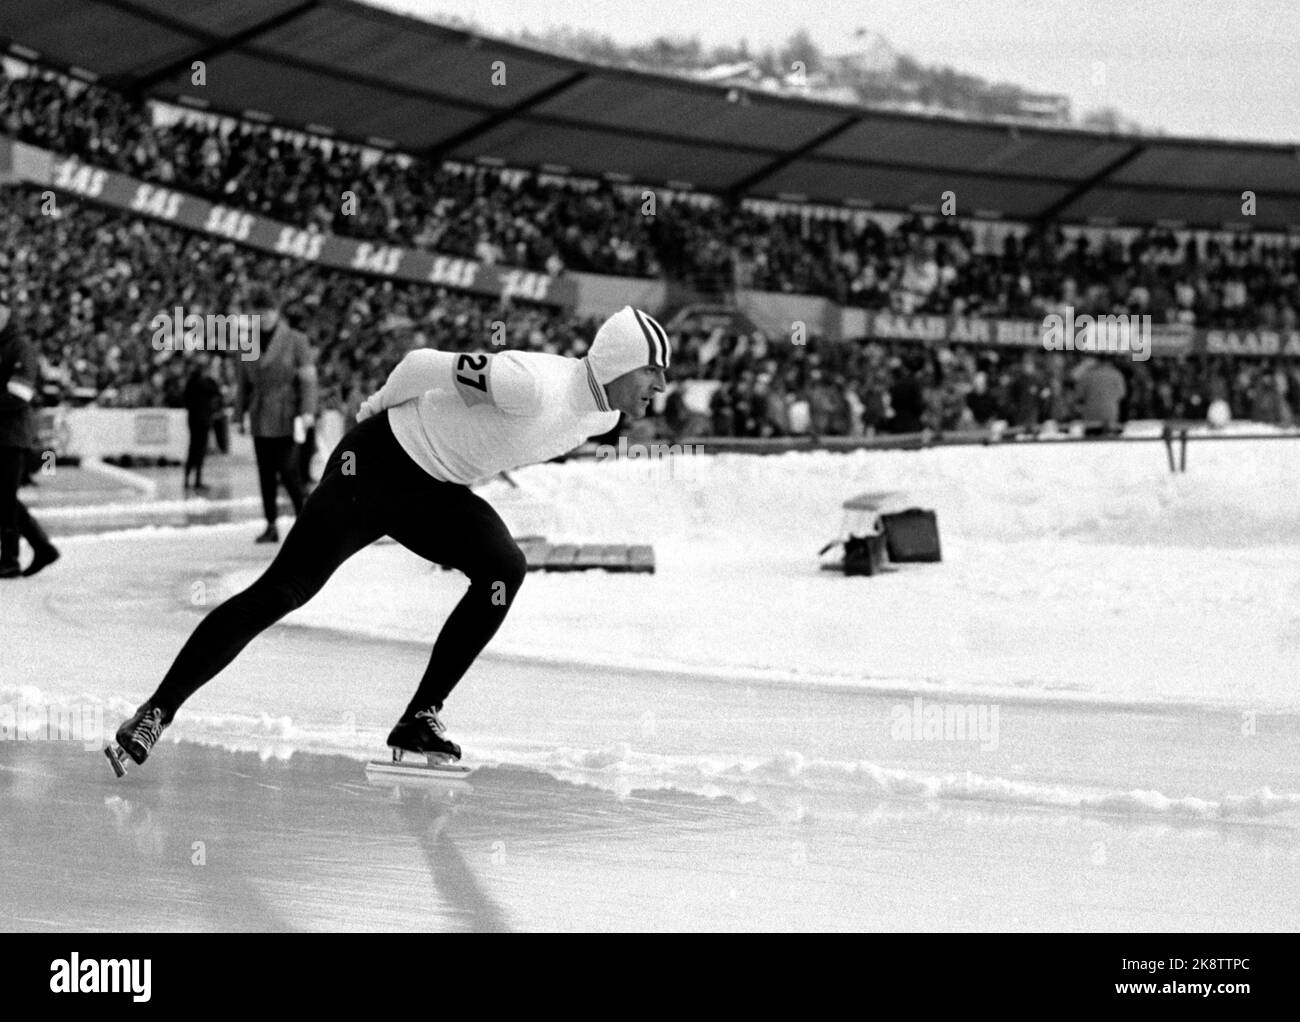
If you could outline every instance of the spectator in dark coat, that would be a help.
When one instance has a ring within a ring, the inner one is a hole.
[[[978,425],[983,426],[987,424],[996,417],[998,411],[996,401],[988,391],[986,374],[978,371],[974,376],[970,393],[966,395],[965,399],[974,420]]]
[[[193,490],[198,493],[206,493],[208,489],[202,482],[203,467],[207,451],[209,434],[214,415],[221,401],[220,387],[212,375],[212,365],[207,355],[200,353],[186,383],[184,394],[184,403],[186,408],[190,439],[185,471],[184,490],[191,489],[190,476],[194,472]]]
[[[297,515],[301,510],[304,497],[298,470],[295,442],[295,419],[302,430],[308,420],[313,423],[316,411],[316,377],[311,348],[305,335],[291,328],[276,305],[267,303],[260,319],[260,356],[254,361],[240,361],[238,413],[242,428],[252,432],[267,528],[257,539],[258,543],[279,542],[276,520],[278,486],[284,484]]]
[[[902,374],[898,376],[890,392],[891,400],[894,416],[889,427],[892,433],[913,433],[922,431],[925,406],[925,398],[920,378],[921,366],[913,362],[908,364]]]
[[[11,328],[11,309],[7,295],[0,293],[0,579],[34,575],[59,558],[59,552],[19,498],[18,491],[24,475],[24,465],[28,451],[36,442],[34,416],[31,405],[38,387],[38,364],[34,348]],[[34,558],[25,571],[20,566],[20,538],[25,538],[33,548]]]
[[[1043,382],[1032,354],[1025,354],[1012,377],[1008,395],[1011,407],[1013,425],[1024,428],[1037,429],[1040,422],[1040,405],[1042,398]]]
[[[211,426],[213,435],[218,451],[224,455],[229,453],[229,446],[231,410],[232,403],[230,399],[231,388],[226,382],[218,381],[218,397],[216,403]]]
[[[715,390],[710,400],[710,407],[713,435],[719,437],[728,437],[734,435],[734,414],[729,386],[724,383]]]
[[[670,388],[665,402],[664,417],[664,423],[667,436],[670,442],[677,442],[686,432],[691,420],[691,414],[685,403],[682,383],[677,383]]]

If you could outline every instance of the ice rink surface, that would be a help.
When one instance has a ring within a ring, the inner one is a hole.
[[[0,703],[34,727],[55,707],[82,715],[83,731],[59,741],[0,741],[0,928],[7,930],[536,930],[540,929],[1291,930],[1300,922],[1300,728],[1295,683],[1298,512],[1274,498],[1295,481],[1290,442],[1193,446],[1202,475],[1169,479],[1154,445],[1017,452],[956,452],[719,462],[691,480],[642,477],[645,466],[543,466],[520,475],[521,491],[491,495],[513,528],[558,538],[656,542],[660,571],[649,580],[597,574],[529,578],[505,628],[447,705],[448,724],[478,769],[469,784],[371,784],[364,773],[423,668],[431,639],[464,582],[386,545],[352,560],[312,603],[266,634],[187,706],[148,764],[114,780],[98,739],[148,694],[204,609],[255,576],[269,554],[253,544],[254,522],[68,537],[57,568],[0,594],[5,610]],[[818,572],[811,554],[838,525],[837,496],[910,482],[945,527],[945,561],[876,580],[849,580]],[[936,708],[980,724],[966,735],[927,730]],[[1068,458],[1077,476],[1069,503],[1056,492]]]

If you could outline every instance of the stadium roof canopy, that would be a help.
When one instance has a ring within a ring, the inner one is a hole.
[[[725,194],[903,210],[936,211],[942,192],[955,192],[958,213],[1021,220],[1300,229],[1300,149],[1294,146],[1120,135],[932,118],[756,93],[574,61],[342,0],[6,0],[0,7],[0,37],[15,55],[69,68],[135,94],[409,151],[432,159],[481,160]],[[1257,195],[1257,216],[1242,216],[1244,191]],[[206,85],[191,84],[191,65],[205,62]]]

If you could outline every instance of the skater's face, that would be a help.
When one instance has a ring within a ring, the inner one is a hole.
[[[620,376],[606,385],[606,393],[611,407],[635,419],[643,418],[648,414],[653,395],[666,389],[666,384],[663,370],[653,366],[646,366]]]

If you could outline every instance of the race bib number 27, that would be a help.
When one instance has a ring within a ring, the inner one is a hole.
[[[472,406],[483,403],[494,404],[491,388],[490,374],[492,354],[460,354],[456,360],[454,372],[454,381],[456,389],[467,406]]]

